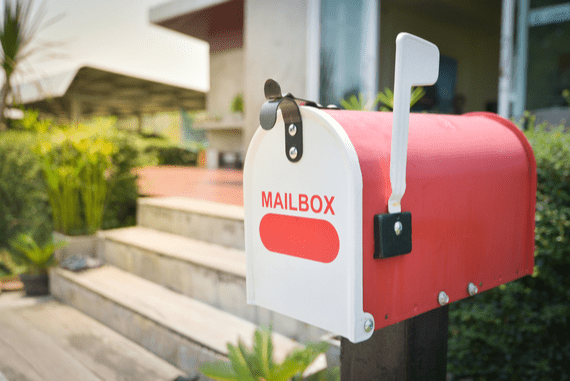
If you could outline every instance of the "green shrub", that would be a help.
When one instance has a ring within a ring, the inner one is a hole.
[[[154,164],[157,158],[149,157],[143,157],[137,144],[140,140],[136,135],[122,131],[112,130],[108,132],[109,136],[116,148],[112,156],[111,160],[114,165],[113,181],[108,195],[107,204],[104,212],[102,229],[110,229],[120,227],[131,226],[136,224],[136,204],[138,196],[137,177],[133,170],[135,168],[144,165]]]
[[[243,94],[239,93],[241,94],[238,94],[232,99],[230,107],[230,111],[233,113],[243,113],[244,109],[244,105]]]
[[[46,273],[49,267],[54,266],[56,263],[54,255],[55,251],[67,245],[67,242],[60,242],[54,243],[52,239],[48,240],[44,245],[38,245],[31,235],[21,233],[9,244],[13,247],[12,256],[15,263],[22,264],[22,272],[30,275],[34,275]]]
[[[53,227],[50,217],[50,208],[42,177],[41,176],[39,163],[31,148],[36,143],[36,134],[28,132],[9,131],[1,133],[0,146],[0,249],[9,247],[9,243],[20,233],[30,233],[35,240],[42,243],[46,241],[51,234]]]
[[[461,301],[450,306],[450,320],[448,362],[448,370],[457,377],[473,377],[477,380],[570,380],[568,365],[570,361],[570,250],[570,134],[564,133],[561,127],[550,131],[541,126],[535,129],[531,127],[526,134],[533,148],[537,163],[538,186],[537,191],[535,269],[534,274],[486,292],[476,297]]]
[[[211,379],[225,381],[259,381],[263,380],[268,381],[335,381],[340,379],[339,367],[323,369],[303,379],[302,375],[318,356],[326,352],[329,346],[326,342],[308,344],[303,348],[295,349],[280,363],[276,363],[273,358],[273,343],[270,329],[257,329],[254,334],[254,341],[252,350],[246,348],[240,341],[237,346],[227,343],[229,362],[221,361],[203,364],[200,371]]]
[[[359,93],[358,97],[354,95],[340,101],[340,105],[347,110],[374,111],[379,104],[380,111],[393,111],[394,96],[393,92],[389,88],[385,88],[383,92],[378,92],[376,99],[372,102],[367,101],[362,93]],[[410,107],[414,106],[427,92],[421,87],[415,87],[411,89]]]
[[[198,154],[191,150],[185,148],[174,146],[166,139],[160,136],[152,135],[148,136],[138,135],[142,138],[139,146],[142,154],[145,158],[148,164],[164,165],[187,166],[196,166]]]
[[[136,202],[138,195],[136,176],[133,169],[140,166],[160,164],[156,150],[145,151],[148,146],[154,144],[161,147],[172,147],[163,139],[142,138],[136,133],[120,131],[112,127],[112,123],[96,122],[87,127],[80,128],[56,125],[50,121],[39,121],[37,113],[27,111],[23,120],[17,122],[15,130],[2,133],[0,141],[0,247],[9,248],[9,242],[20,233],[31,233],[36,241],[41,244],[45,243],[54,229],[48,197],[48,190],[41,172],[41,156],[33,154],[34,148],[38,143],[55,147],[60,153],[60,161],[68,160],[68,165],[61,165],[64,176],[66,171],[72,173],[81,155],[75,147],[81,140],[93,142],[97,139],[109,142],[113,147],[110,153],[111,165],[105,173],[106,184],[109,188],[102,220],[102,229],[108,229],[134,225],[136,221]],[[82,210],[79,214],[79,221],[73,229],[74,233],[79,234],[87,231],[84,221],[86,214]],[[68,208],[81,210],[84,200],[77,194],[68,199],[74,201]],[[89,153],[94,154],[92,146],[90,151],[83,146],[83,160],[88,160]],[[73,178],[68,178],[70,185],[77,180]]]
[[[72,235],[87,233],[91,235],[102,227],[103,214],[107,199],[107,195],[115,180],[114,166],[110,156],[117,150],[112,140],[97,131],[93,131],[85,126],[78,125],[71,128],[58,128],[41,135],[41,141],[34,147],[40,161],[50,202],[55,230],[65,234]]]

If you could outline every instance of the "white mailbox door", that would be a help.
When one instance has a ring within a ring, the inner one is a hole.
[[[275,126],[270,130],[258,128],[247,153],[244,171],[245,237],[247,260],[247,287],[248,303],[272,310],[343,336],[354,342],[364,341],[372,335],[373,316],[363,311],[362,270],[362,178],[357,154],[345,131],[332,117],[320,110],[308,107],[300,107],[303,126],[303,157],[297,162],[289,161],[285,153],[285,127],[280,111]]]

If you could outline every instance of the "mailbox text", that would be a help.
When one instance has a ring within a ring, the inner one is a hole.
[[[267,208],[277,209],[306,212],[310,210],[315,213],[321,213],[325,214],[329,213],[335,215],[333,207],[334,196],[329,197],[325,196],[314,195],[310,196],[305,194],[301,194],[295,195],[291,193],[275,193],[262,191],[262,207]]]

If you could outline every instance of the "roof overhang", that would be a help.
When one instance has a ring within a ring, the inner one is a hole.
[[[26,106],[59,117],[68,118],[75,112],[79,112],[82,117],[110,115],[126,116],[153,113],[164,111],[184,109],[189,110],[205,110],[205,94],[199,91],[109,71],[89,66],[83,66],[77,69],[43,78],[17,86],[15,90],[20,102]]]
[[[210,51],[215,52],[243,47],[244,4],[244,0],[196,0],[192,1],[182,0],[173,0],[150,9],[149,14],[150,22],[191,36],[205,41],[210,44]]]

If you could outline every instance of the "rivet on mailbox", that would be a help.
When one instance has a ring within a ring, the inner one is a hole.
[[[531,147],[521,131],[509,121],[491,113],[473,113],[462,115],[409,114],[410,87],[435,83],[439,70],[439,52],[436,46],[413,35],[402,33],[397,37],[394,113],[334,110],[306,100],[302,107],[292,94],[282,94],[278,83],[268,79],[265,88],[266,101],[261,110],[260,123],[247,152],[244,173],[244,192],[248,303],[258,305],[341,335],[356,343],[369,339],[373,331],[440,307],[440,291],[445,290],[445,305],[532,273],[534,262],[534,221],[536,186],[536,166]],[[467,284],[479,284],[478,290],[466,292]]]

